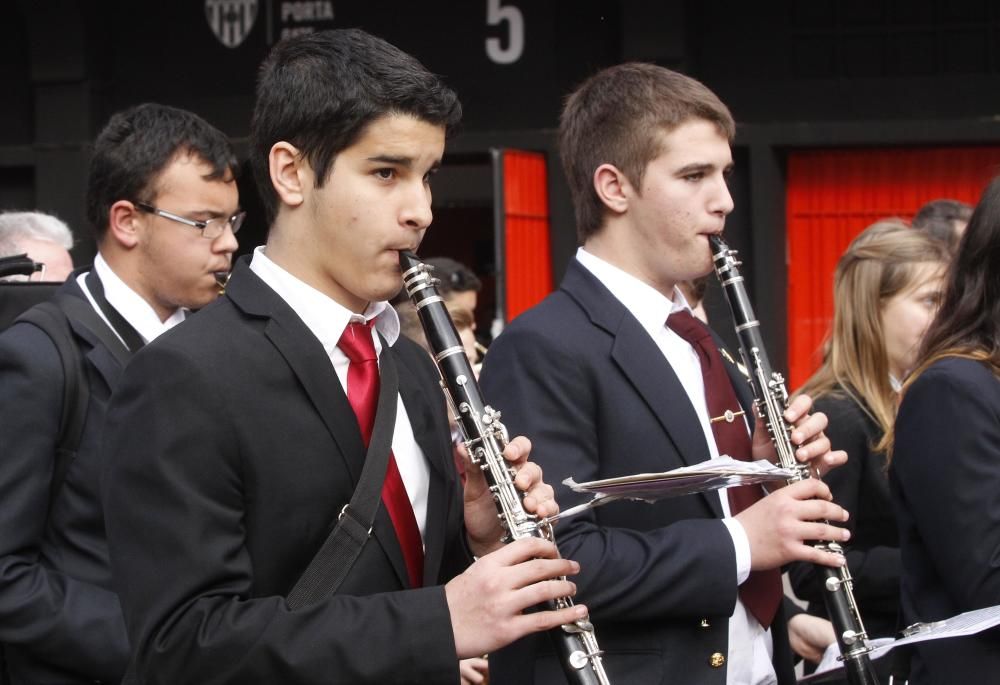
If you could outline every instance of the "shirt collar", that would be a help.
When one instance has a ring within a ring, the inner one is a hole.
[[[279,295],[295,312],[322,344],[328,355],[334,350],[348,324],[353,320],[375,321],[374,327],[386,340],[391,347],[398,338],[400,333],[399,320],[395,310],[384,301],[373,302],[369,304],[362,316],[358,316],[328,296],[299,279],[267,257],[264,246],[258,246],[254,251],[250,266],[251,270]],[[380,353],[380,342],[376,336],[376,351]]]
[[[101,282],[106,300],[139,334],[146,342],[150,342],[167,330],[184,320],[187,310],[179,307],[166,320],[161,321],[158,314],[148,302],[125,283],[113,270],[99,252],[94,261],[94,269]]]
[[[690,307],[679,288],[674,287],[673,300],[666,297],[658,291],[631,274],[588,252],[581,246],[577,251],[576,258],[580,264],[598,278],[653,337],[662,330],[669,315],[676,311],[686,310],[690,312]]]

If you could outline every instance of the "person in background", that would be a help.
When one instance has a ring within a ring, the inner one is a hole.
[[[25,254],[31,259],[43,265],[42,269],[31,276],[29,280],[61,282],[65,280],[73,270],[73,261],[69,252],[74,242],[72,233],[67,224],[55,216],[41,212],[31,211],[8,211],[0,213],[0,257]]]
[[[475,325],[472,312],[463,306],[447,302],[446,306],[470,362],[474,363],[478,355],[474,333]],[[400,319],[400,333],[413,340],[430,353],[425,334],[414,306],[407,300],[393,305]]]
[[[890,451],[889,481],[893,507],[898,524],[901,566],[900,597],[903,626],[946,619],[967,611],[1000,605],[1000,431],[1000,178],[995,178],[985,190],[970,219],[948,271],[938,313],[925,334],[915,368],[905,382],[895,425],[881,446]],[[971,636],[921,642],[913,645],[909,682],[914,685],[994,682],[1000,670],[1000,629],[995,628]]]
[[[93,324],[68,316],[74,344],[78,346],[88,391],[85,424],[71,460],[57,455],[62,417],[64,376],[57,345],[39,328],[27,322],[15,323],[0,336],[0,492],[4,514],[0,518],[0,633],[12,685],[47,683],[119,683],[124,674],[130,651],[117,590],[130,578],[113,579],[100,492],[103,457],[100,442],[107,404],[130,354],[184,320],[188,310],[203,307],[218,297],[215,273],[228,271],[242,217],[235,178],[239,164],[225,135],[191,112],[156,104],[145,104],[114,114],[95,140],[88,178],[86,214],[97,235],[98,251],[93,267],[79,268],[58,290],[94,309]]]
[[[704,308],[704,299],[711,274],[698,278],[684,281],[678,284],[678,287],[690,306],[693,315],[705,324],[709,324],[707,314]]]
[[[475,311],[478,303],[478,294],[482,287],[482,282],[470,268],[452,258],[440,256],[427,258],[421,261],[433,268],[432,276],[437,279],[436,288],[448,307],[467,352],[471,349],[473,353],[469,357],[477,369],[486,348],[476,337]],[[411,306],[404,287],[390,302],[411,324],[414,332],[419,328],[419,321],[415,318],[409,318],[406,313]],[[462,312],[467,312],[471,318],[471,328],[467,329],[459,325],[459,320],[464,321],[466,315]],[[421,334],[411,337],[419,342]]]
[[[451,258],[442,256],[426,258],[425,263],[434,268],[433,275],[439,282],[437,286],[439,293],[447,303],[452,304],[465,309],[474,315],[477,306],[478,294],[482,287],[482,283],[478,276],[467,266]]]
[[[868,227],[853,240],[838,262],[834,277],[834,306],[832,328],[825,345],[822,365],[799,391],[814,398],[814,407],[828,416],[827,434],[833,447],[847,451],[847,463],[824,477],[835,501],[853,514],[846,525],[853,533],[845,554],[854,582],[854,594],[870,637],[894,636],[897,629],[900,565],[898,532],[890,501],[885,454],[875,448],[894,423],[901,381],[914,366],[922,337],[939,306],[948,253],[944,244],[898,220],[883,220]],[[789,573],[796,596],[807,601],[809,614],[826,617],[821,576],[811,565],[793,564]],[[884,669],[892,660],[878,660],[875,667]]]
[[[937,199],[928,202],[921,207],[914,216],[911,223],[912,227],[925,232],[944,243],[950,252],[954,252],[971,216],[973,210],[972,206],[966,203],[950,199]]]

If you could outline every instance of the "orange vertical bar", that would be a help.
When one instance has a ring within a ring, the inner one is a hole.
[[[506,312],[508,321],[540,301],[552,290],[552,278],[550,254],[550,220],[547,187],[547,172],[545,156],[540,153],[511,150],[503,152],[504,176],[505,252]]]

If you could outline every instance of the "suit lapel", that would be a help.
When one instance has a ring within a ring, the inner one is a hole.
[[[115,387],[124,367],[118,358],[85,326],[71,319],[70,324],[75,334],[86,342],[87,346],[83,350],[84,357],[87,361],[97,372],[109,389]]]
[[[449,462],[444,461],[446,455],[449,459],[451,454],[443,455],[441,450],[442,444],[441,426],[435,418],[430,409],[433,402],[444,405],[443,391],[438,388],[434,389],[435,396],[428,396],[427,389],[420,383],[414,372],[402,357],[394,348],[389,348],[389,352],[395,355],[399,377],[399,389],[417,442],[427,459],[432,469],[440,475],[451,475],[454,470]]]
[[[67,320],[75,336],[84,342],[81,352],[86,360],[97,372],[109,389],[115,387],[129,355],[123,344],[116,350],[110,350],[98,334],[91,329],[89,325],[72,316],[67,316]],[[92,306],[72,275],[60,291],[79,298],[88,307]],[[102,321],[96,311],[93,314],[93,319],[108,328],[106,335],[114,336],[116,334]]]
[[[416,441],[430,467],[424,543],[425,550],[424,569],[424,584],[437,582],[445,544],[446,521],[454,499],[448,494],[455,489],[456,472],[453,463],[446,461],[452,459],[450,444],[444,441],[440,415],[436,418],[431,409],[434,402],[443,405],[443,396],[429,396],[428,392],[440,392],[421,383],[410,366],[394,347],[387,351],[395,356],[399,373],[400,392]]]
[[[674,444],[681,459],[688,465],[696,464],[709,458],[709,450],[702,431],[693,429],[700,426],[697,414],[687,399],[686,391],[668,363],[650,363],[663,355],[633,316],[625,316],[615,338],[612,354],[614,360],[655,416]]]
[[[593,322],[614,337],[611,353],[612,359],[657,420],[672,443],[679,458],[689,466],[709,459],[710,452],[696,412],[692,406],[680,381],[656,344],[634,316],[588,271],[574,260],[570,265],[561,287],[583,307]],[[712,492],[699,494],[716,515],[721,516],[722,510],[717,494]]]
[[[364,458],[364,448],[356,418],[325,350],[309,329],[284,301],[249,269],[248,261],[244,258],[237,263],[226,293],[236,306],[250,316],[265,319],[264,333],[292,370],[335,442],[353,483],[359,480]]]

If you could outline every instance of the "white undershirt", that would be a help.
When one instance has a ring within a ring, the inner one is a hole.
[[[690,344],[665,325],[671,312],[691,309],[682,293],[675,288],[672,300],[637,278],[586,251],[580,247],[575,258],[606,287],[639,322],[653,340],[679,379],[699,419],[712,458],[719,456],[718,450],[709,420],[702,371],[697,353]],[[727,665],[727,685],[769,685],[777,682],[772,662],[773,643],[770,635],[737,599],[735,610],[729,621],[729,643]],[[718,490],[723,516],[722,521],[731,535],[736,558],[737,584],[742,584],[749,575],[751,562],[749,542],[741,524],[731,516],[726,490]]]
[[[290,306],[322,344],[332,364],[343,389],[347,393],[347,378],[350,361],[337,344],[350,321],[375,321],[372,332],[376,353],[381,355],[382,347],[376,329],[392,347],[399,337],[400,325],[395,310],[385,302],[371,302],[362,316],[356,315],[332,299],[286,271],[267,257],[264,246],[259,246],[254,251],[250,268]],[[415,438],[402,398],[397,396],[397,411],[392,443],[392,451],[422,536],[426,538],[425,532],[430,473],[427,461]]]
[[[102,285],[106,301],[129,323],[142,338],[147,343],[183,321],[187,314],[187,309],[179,308],[164,321],[160,320],[159,316],[150,304],[126,284],[112,269],[99,253],[94,259],[94,269]],[[121,336],[110,323],[86,285],[86,278],[89,272],[84,272],[77,277],[77,283],[95,310],[121,341]]]

